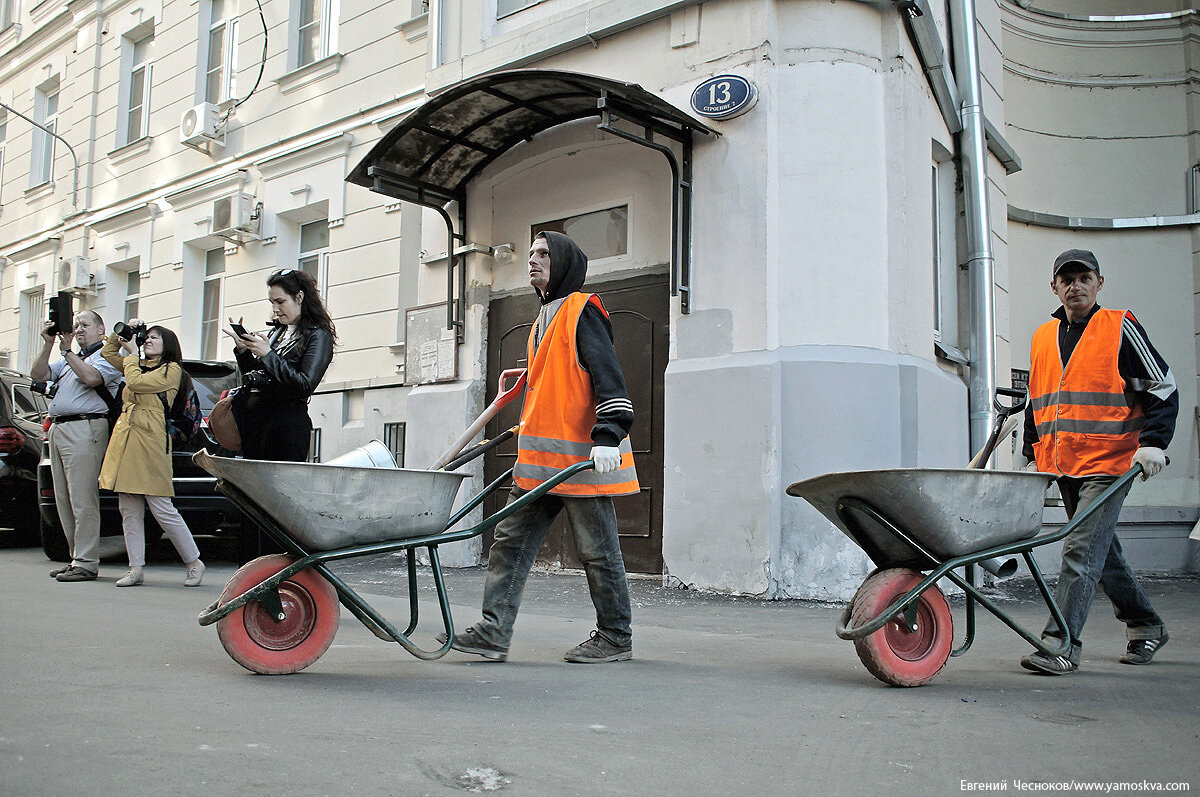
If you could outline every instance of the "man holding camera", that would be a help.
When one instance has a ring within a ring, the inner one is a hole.
[[[81,310],[73,315],[73,336],[81,349],[77,352],[71,348],[71,335],[58,331],[54,321],[48,321],[41,332],[45,345],[30,370],[34,380],[55,382],[56,392],[49,406],[49,416],[53,422],[49,432],[49,448],[57,511],[66,537],[71,558],[69,566],[53,570],[50,575],[61,582],[94,581],[98,576],[100,524],[98,478],[109,437],[108,406],[96,389],[101,386],[113,396],[121,380],[121,374],[100,356],[105,330],[102,318],[91,310]],[[56,340],[63,358],[51,365],[48,360]]]

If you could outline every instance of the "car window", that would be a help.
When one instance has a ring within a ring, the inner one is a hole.
[[[186,366],[192,378],[202,411],[206,415],[220,398],[222,393],[237,386],[239,382],[236,369],[232,368],[217,368],[194,366],[188,362]]]
[[[28,386],[16,383],[12,384],[12,401],[15,415],[33,420],[40,420],[47,410],[47,404],[43,396],[33,393]]]

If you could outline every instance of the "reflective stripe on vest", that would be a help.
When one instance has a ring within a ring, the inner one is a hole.
[[[576,335],[579,320],[587,304],[592,303],[608,316],[597,296],[578,292],[566,297],[534,350],[534,329],[527,344],[528,382],[517,444],[518,453],[513,482],[523,490],[531,490],[565,468],[588,459],[592,447],[591,432],[596,422],[595,398],[590,375],[578,362]],[[592,469],[579,474],[552,490],[553,494],[584,497],[605,495],[614,496],[637,493],[639,489],[630,442],[627,437],[620,442],[621,467],[613,473],[599,474]]]
[[[1058,341],[1059,319],[1048,322],[1036,329],[1031,346],[1031,370],[1030,399],[1039,438],[1033,447],[1039,470],[1077,477],[1097,475],[1120,475],[1129,470],[1145,418],[1119,374],[1118,361],[1125,311],[1101,309],[1090,319],[1064,370]]]

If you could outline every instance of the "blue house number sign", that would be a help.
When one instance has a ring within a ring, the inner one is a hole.
[[[715,119],[727,119],[743,114],[753,106],[757,97],[757,91],[751,83],[741,76],[729,74],[712,77],[700,84],[694,91],[691,97],[691,107],[694,112],[703,117]]]

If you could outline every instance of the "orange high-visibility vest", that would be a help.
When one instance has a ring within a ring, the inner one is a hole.
[[[563,469],[589,458],[592,446],[591,431],[596,422],[595,397],[589,373],[579,364],[576,345],[578,322],[587,304],[592,303],[608,316],[597,295],[574,292],[567,297],[542,335],[540,344],[535,344],[535,329],[531,331],[527,347],[528,367],[527,388],[520,422],[517,462],[514,469],[514,484],[525,490],[533,489]],[[639,491],[630,442],[627,436],[620,442],[621,466],[615,473],[599,474],[592,470],[584,471],[550,491],[554,494],[579,497],[628,495]]]
[[[1064,369],[1058,342],[1059,319],[1048,322],[1036,329],[1031,346],[1031,378],[1029,391],[1038,437],[1034,449],[1038,470],[1075,477],[1123,474],[1130,468],[1145,417],[1119,374],[1118,357],[1122,339],[1122,324],[1127,311],[1102,309],[1091,318]]]

